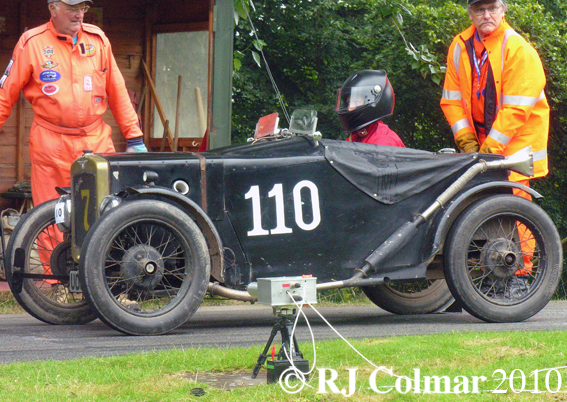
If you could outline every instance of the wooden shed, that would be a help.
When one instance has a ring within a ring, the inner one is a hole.
[[[109,38],[119,67],[125,78],[130,95],[138,110],[147,148],[159,152],[163,142],[166,150],[171,150],[170,141],[164,141],[164,120],[168,120],[171,141],[178,132],[178,150],[197,151],[204,135],[208,133],[209,147],[214,148],[230,144],[231,83],[233,43],[233,0],[94,0],[83,21],[100,26]],[[22,94],[8,121],[0,128],[0,194],[5,193],[18,182],[29,182],[31,170],[28,148],[30,129],[33,119],[33,110]],[[4,70],[10,61],[13,50],[20,36],[26,30],[49,21],[48,0],[0,0],[0,69]],[[125,150],[125,141],[109,109],[104,116],[105,121],[113,127],[113,138],[117,151]],[[21,201],[4,197],[0,199],[0,209],[21,206]],[[148,67],[151,82],[144,71],[144,61]],[[157,96],[152,93],[152,85]]]

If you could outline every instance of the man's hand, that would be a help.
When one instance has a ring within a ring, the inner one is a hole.
[[[486,141],[485,141],[480,149],[480,151],[478,152],[485,153],[494,153],[490,147],[488,146]]]
[[[479,145],[475,134],[471,132],[468,132],[461,135],[455,139],[456,144],[459,149],[466,153],[471,153],[479,151]]]
[[[127,145],[126,152],[132,153],[137,152],[141,153],[142,152],[148,152],[146,147],[143,141],[142,137],[135,137],[137,138],[127,139],[126,141]]]

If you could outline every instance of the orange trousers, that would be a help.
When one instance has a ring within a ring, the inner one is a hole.
[[[72,163],[83,154],[83,150],[91,150],[97,153],[116,152],[111,137],[111,127],[100,119],[90,126],[82,128],[64,128],[58,127],[36,116],[30,133],[30,155],[32,167],[31,180],[33,202],[36,206],[42,203],[60,197],[54,187],[70,187],[70,168]],[[63,241],[63,234],[54,226],[44,230],[38,237],[37,241],[39,256],[46,274],[51,274],[50,263],[50,257],[55,246]],[[55,280],[47,280],[46,282],[52,284],[59,283]]]
[[[533,254],[536,244],[535,240],[530,230],[528,229],[522,224],[519,221],[517,224],[517,228],[523,254],[524,264],[524,269],[521,269],[516,272],[516,275],[522,275],[531,274],[533,266],[532,260]],[[521,190],[513,189],[513,194],[526,199],[532,201],[531,195]],[[529,186],[529,180],[523,180],[517,182],[524,185]]]
[[[116,152],[111,137],[112,131],[110,126],[100,119],[90,126],[83,128],[64,128],[53,125],[40,118],[36,117],[32,126],[30,137],[30,154],[32,169],[31,178],[32,194],[34,205],[38,205],[46,201],[58,198],[55,187],[70,187],[70,168],[72,163],[83,154],[83,150],[91,150],[97,153],[103,153]]]

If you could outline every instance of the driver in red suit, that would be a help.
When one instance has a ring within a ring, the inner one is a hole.
[[[394,91],[384,70],[362,70],[350,76],[341,87],[338,94],[337,109],[341,123],[345,129],[350,134],[346,141],[367,143],[369,144],[405,147],[399,136],[380,120],[386,117],[392,115],[394,107]]]

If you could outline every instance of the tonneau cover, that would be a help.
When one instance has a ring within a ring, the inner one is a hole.
[[[373,198],[385,204],[394,204],[421,192],[431,187],[462,169],[466,168],[478,160],[478,153],[458,154],[436,153],[405,148],[341,141],[321,140],[321,144],[325,147],[325,157],[338,172],[355,186]],[[496,159],[502,157],[498,155],[487,155],[488,159]]]

